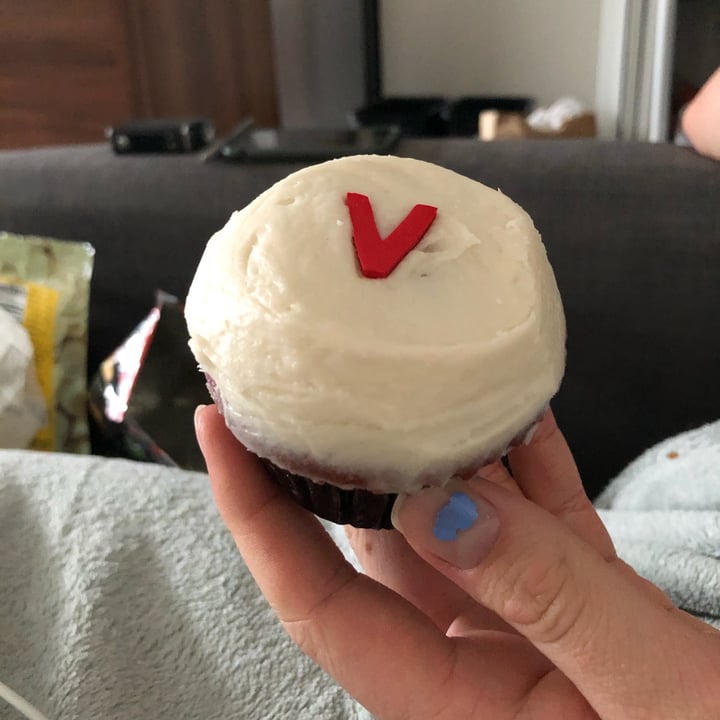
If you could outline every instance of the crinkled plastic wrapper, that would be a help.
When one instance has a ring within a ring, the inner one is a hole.
[[[123,343],[102,364],[93,378],[90,388],[90,412],[95,450],[103,454],[203,471],[206,467],[194,437],[193,415],[197,405],[208,401],[207,390],[188,346],[188,337],[181,303],[172,295],[158,291],[156,304]]]
[[[87,398],[86,377],[89,294],[95,251],[90,244],[31,236],[22,236],[1,232],[0,237],[0,305],[25,327],[32,342],[37,376],[47,408],[47,421],[35,435],[29,447],[39,450],[85,453],[90,449],[87,415]]]
[[[28,448],[38,430],[47,424],[47,411],[46,402],[39,384],[35,368],[32,342],[25,327],[0,306],[0,448]]]

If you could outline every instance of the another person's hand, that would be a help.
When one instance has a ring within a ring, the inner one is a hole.
[[[682,114],[681,121],[682,130],[692,145],[699,153],[720,161],[720,67],[718,67],[695,96],[688,104]]]
[[[259,462],[235,440],[212,405],[197,412],[196,425],[219,510],[256,581],[294,641],[378,718],[446,719],[472,718],[554,720],[569,718],[701,720],[720,717],[720,633],[672,606],[667,597],[618,559],[604,527],[584,493],[573,458],[549,412],[529,445],[510,452],[511,476],[500,463],[484,469],[483,475],[443,490],[430,488],[400,501],[394,517],[402,532],[351,530],[350,539],[367,575],[356,573],[316,519],[268,479]]]

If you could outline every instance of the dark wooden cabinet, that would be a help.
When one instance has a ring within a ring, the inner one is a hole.
[[[277,125],[277,109],[269,0],[10,0],[0,1],[0,148],[101,141],[106,126],[134,118],[168,117],[203,115],[213,119],[220,133],[226,131],[245,116],[252,115],[258,124]]]

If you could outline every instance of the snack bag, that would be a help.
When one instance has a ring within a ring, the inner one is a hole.
[[[87,332],[90,282],[95,251],[90,244],[0,233],[0,306],[14,317],[26,328],[33,345],[35,368],[46,406],[47,421],[34,436],[30,447],[39,450],[70,452],[89,452],[89,441],[86,399]]]
[[[0,448],[27,448],[37,431],[47,423],[46,403],[38,382],[33,359],[34,355],[32,343],[26,329],[9,313],[0,306]]]

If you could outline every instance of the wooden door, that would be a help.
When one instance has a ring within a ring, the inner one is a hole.
[[[105,127],[128,119],[201,115],[211,118],[222,133],[246,116],[251,114],[258,124],[276,125],[277,113],[269,0],[0,0],[0,148],[102,141]]]

